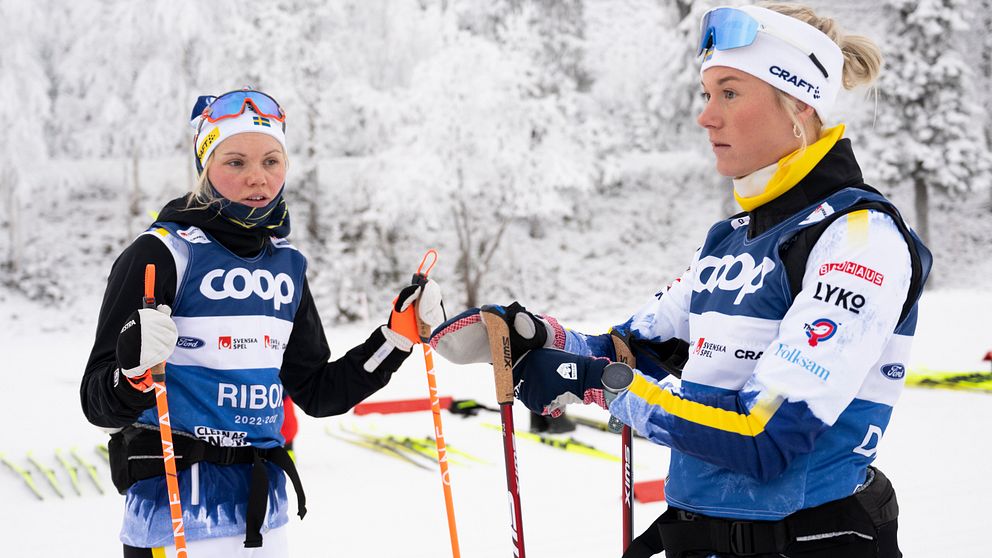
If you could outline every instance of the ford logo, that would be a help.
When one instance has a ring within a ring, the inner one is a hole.
[[[905,367],[900,363],[889,363],[891,364],[886,364],[881,367],[881,373],[888,378],[896,380],[901,379],[906,375]]]
[[[205,341],[198,338],[192,337],[180,336],[177,341],[176,346],[177,348],[188,349],[194,349],[199,348],[205,345]]]

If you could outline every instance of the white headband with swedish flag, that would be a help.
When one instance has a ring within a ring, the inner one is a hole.
[[[250,106],[246,106],[245,111],[236,117],[225,118],[213,123],[209,122],[202,116],[198,116],[192,120],[191,124],[197,131],[194,137],[195,154],[198,164],[198,168],[202,169],[215,148],[225,140],[235,135],[246,133],[259,133],[271,136],[279,142],[284,153],[287,153],[285,133],[283,123],[267,117],[260,116],[251,110]]]

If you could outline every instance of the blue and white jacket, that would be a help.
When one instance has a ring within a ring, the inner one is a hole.
[[[648,438],[673,449],[665,495],[671,506],[711,516],[769,521],[852,494],[863,482],[902,388],[916,321],[916,302],[931,264],[930,254],[886,199],[864,185],[848,141],[834,142],[801,180],[779,197],[748,213],[714,224],[685,274],[616,329],[629,333],[633,346],[679,339],[690,344],[679,387],[664,383],[660,369],[638,371],[630,389],[611,403],[610,412]],[[612,346],[603,336],[589,337],[569,330],[565,351],[613,358]],[[792,287],[783,256],[792,248],[809,254]],[[810,246],[793,246],[801,231],[819,226],[819,235]]]
[[[271,448],[282,445],[283,387],[278,374],[299,304],[307,260],[284,239],[272,239],[253,259],[238,257],[196,226],[183,227],[175,223],[157,223],[146,234],[159,238],[173,255],[178,281],[171,314],[179,334],[178,346],[166,366],[171,424],[174,431],[188,433],[215,446]],[[250,465],[218,465],[202,462],[178,473],[186,532],[190,539],[244,534]],[[170,510],[157,504],[164,484],[159,477],[136,482],[127,492],[122,538],[126,545],[142,547],[169,545],[172,538]],[[279,468],[269,463],[270,491],[264,531],[287,523],[285,477]],[[153,426],[159,425],[155,408],[143,412],[136,422]]]
[[[125,249],[112,268],[98,322],[95,342],[81,384],[82,408],[88,420],[98,426],[116,430],[133,424],[157,426],[154,395],[137,391],[117,378],[116,343],[122,324],[141,304],[144,265],[151,263],[157,266],[155,291],[159,303],[170,305],[179,335],[176,350],[167,362],[168,393],[173,436],[193,436],[215,446],[271,448],[282,445],[283,395],[289,395],[302,410],[313,417],[341,414],[385,385],[410,351],[399,350],[376,328],[367,340],[333,361],[306,277],[306,259],[284,239],[269,237],[265,231],[246,230],[220,217],[211,209],[186,209],[186,198],[178,198],[161,210],[160,220]],[[187,540],[244,535],[251,465],[219,465],[204,461],[178,473]],[[147,549],[173,544],[164,476],[138,481],[127,490],[121,541],[128,545]],[[284,473],[267,462],[270,483],[264,532],[288,522]]]

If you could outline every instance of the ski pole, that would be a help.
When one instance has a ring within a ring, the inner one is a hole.
[[[506,475],[511,517],[511,532],[515,558],[525,558],[523,530],[512,410],[514,398],[514,387],[512,373],[512,358],[508,325],[499,314],[503,312],[503,308],[496,306],[483,306],[481,316],[486,326],[494,370],[496,393],[496,397],[500,407]]]
[[[622,425],[621,434],[622,486],[622,538],[623,550],[626,551],[633,539],[633,508],[632,504],[633,472],[633,456],[632,433],[631,427],[627,425]],[[635,368],[635,359],[630,348],[622,338],[616,335],[612,335],[617,361],[625,364],[632,368]],[[611,416],[611,424],[615,421],[620,422],[616,418]]]
[[[429,326],[421,321],[418,314],[414,312],[417,327],[423,351],[435,433],[435,442],[437,450],[437,459],[440,471],[445,502],[453,558],[460,558],[460,554],[450,480],[448,459],[440,412],[441,408],[433,362],[433,356],[432,349],[428,341],[432,332]],[[436,250],[430,248],[425,254],[416,273],[413,277],[413,283],[422,285],[426,284],[429,272],[437,262],[438,256]],[[432,255],[432,260],[424,271],[424,266]]]
[[[165,379],[166,363],[162,362],[153,366],[150,370],[154,388],[160,431],[169,505],[173,529],[173,533],[176,551],[176,558],[184,558],[188,556],[187,552],[179,488],[175,460],[175,456],[168,405]],[[154,292],[155,276],[155,264],[147,264],[145,270],[143,308],[156,309],[156,301]]]

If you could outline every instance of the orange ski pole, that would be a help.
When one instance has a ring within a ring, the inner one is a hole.
[[[188,558],[183,519],[175,460],[175,454],[168,407],[165,379],[165,361],[154,366],[150,370],[154,388],[159,422],[166,480],[176,553],[176,558]],[[147,264],[145,270],[143,308],[156,308],[156,301],[154,292],[155,276],[155,264]]]
[[[446,510],[453,558],[460,558],[460,554],[446,448],[440,412],[441,408],[433,362],[433,352],[428,342],[431,332],[429,325],[423,323],[414,308],[410,308],[408,316],[412,313],[412,318],[398,319],[392,323],[392,328],[401,330],[404,335],[412,340],[419,339],[423,350],[435,433],[435,439]],[[429,248],[412,279],[413,284],[423,285],[427,283],[429,273],[437,261],[438,256],[436,250]],[[424,267],[430,257],[430,262],[425,271]],[[406,312],[396,317],[403,316]]]

